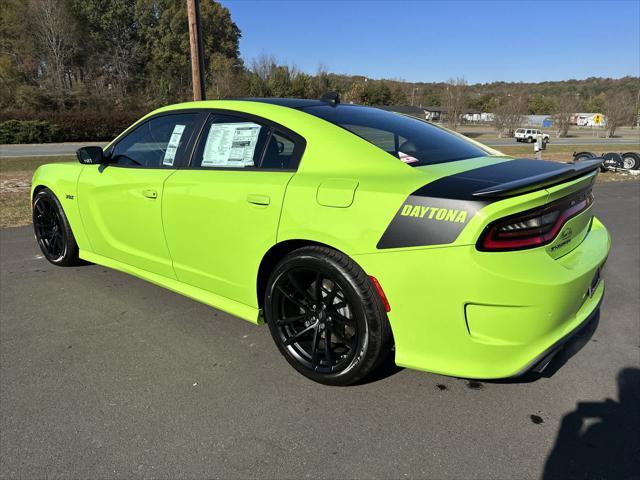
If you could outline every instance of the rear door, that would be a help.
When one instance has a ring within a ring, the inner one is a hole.
[[[196,130],[200,113],[181,113],[157,116],[145,121],[124,136],[106,152],[110,157],[109,164],[85,166],[79,178],[78,200],[83,223],[88,234],[93,252],[128,265],[168,277],[175,278],[163,231],[161,209],[164,182],[173,174],[184,160],[191,135]]]
[[[163,201],[163,218],[166,237],[177,278],[186,283],[248,305],[256,306],[256,276],[261,259],[269,248],[275,243],[281,210],[287,184],[293,176],[304,149],[304,140],[294,133],[260,118],[228,113],[213,113],[203,127],[189,167],[178,171],[166,180]]]

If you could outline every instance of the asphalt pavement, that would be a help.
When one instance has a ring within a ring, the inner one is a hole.
[[[100,146],[104,146],[109,142],[75,142],[71,143],[30,144],[10,145],[0,145],[0,158],[5,157],[26,157],[49,156],[61,156],[74,155],[77,149],[83,146],[93,145]],[[624,150],[624,145],[640,144],[640,134],[633,137],[606,138],[588,137],[560,138],[551,138],[551,144],[566,145],[592,145],[599,148],[610,148]],[[489,146],[502,146],[521,145],[512,138],[495,139],[479,139],[479,141]]]
[[[53,267],[39,255],[30,227],[0,230],[0,478],[9,478],[452,478],[639,478],[640,427],[640,300],[640,182],[597,184],[595,211],[610,229],[614,244],[604,274],[607,290],[597,328],[571,346],[570,353],[555,361],[546,376],[514,382],[478,382],[389,367],[367,383],[342,389],[318,385],[297,374],[277,352],[266,327],[258,327],[125,274],[95,265],[70,268]]]

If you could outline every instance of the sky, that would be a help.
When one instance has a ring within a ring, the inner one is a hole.
[[[314,73],[322,63],[331,73],[360,74],[368,77],[430,82],[463,76],[470,84],[500,81],[539,82],[549,80],[583,79],[591,76],[619,78],[627,75],[640,76],[640,0],[618,1],[418,1],[334,1],[221,0],[242,32],[240,52],[247,63],[262,53],[274,55],[280,62],[294,64],[307,73]]]

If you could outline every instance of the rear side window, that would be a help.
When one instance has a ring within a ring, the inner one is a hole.
[[[206,169],[224,168],[245,169],[290,169],[296,167],[301,153],[295,141],[288,135],[270,126],[244,117],[231,115],[214,115],[205,123],[192,163],[192,167]]]
[[[182,155],[187,142],[192,134],[197,114],[175,114],[155,117],[143,123],[118,141],[111,154],[111,163],[122,166],[149,168],[173,168],[177,163],[177,158]]]
[[[286,135],[278,131],[274,130],[271,135],[266,148],[263,159],[261,163],[261,168],[272,169],[288,169],[293,167],[292,162],[295,149],[295,142]]]
[[[464,139],[443,129],[414,118],[373,108],[352,105],[324,106],[308,106],[302,110],[344,128],[357,135],[409,165],[418,166],[448,162],[489,155],[487,151]]]

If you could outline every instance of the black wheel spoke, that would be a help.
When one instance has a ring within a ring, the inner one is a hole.
[[[331,311],[336,311],[343,308],[347,306],[346,302],[342,301],[335,304],[329,305]]]
[[[318,343],[319,345],[320,335],[318,329],[315,329],[311,347],[311,361],[312,367],[315,371],[319,365],[318,353],[319,353]]]
[[[318,272],[316,276],[315,283],[315,287],[314,291],[315,299],[316,303],[319,304],[322,302],[322,281],[323,283],[322,275]]]
[[[334,301],[339,290],[337,283],[333,282],[331,289],[328,293],[324,300],[324,301],[328,308],[332,306],[332,304]]]
[[[296,305],[306,312],[309,308],[307,305],[302,302],[301,302],[294,297],[282,287],[283,286],[278,285],[278,289],[288,300]]]
[[[325,331],[325,347],[326,359],[328,363],[329,366],[332,366],[333,362],[333,354],[331,348],[331,336],[332,336],[330,327],[328,325]]]
[[[337,339],[340,342],[350,349],[351,347],[351,341],[344,336],[340,329],[334,328],[333,330],[332,328],[332,333]]]
[[[355,325],[354,324],[354,320],[351,319],[343,315],[338,312],[332,312],[331,317],[339,323],[345,324],[351,326]]]
[[[287,339],[284,343],[286,346],[290,345],[294,343],[306,334],[315,329],[316,325],[314,324],[309,326],[298,332],[291,337]]]
[[[277,320],[277,325],[281,326],[296,322],[298,322],[306,319],[307,315],[305,314],[304,314],[292,317],[284,317]]]
[[[313,300],[309,293],[303,288],[300,285],[293,275],[291,273],[287,273],[287,278],[296,291],[298,291],[302,296],[304,298],[307,305],[311,305],[313,302]]]

